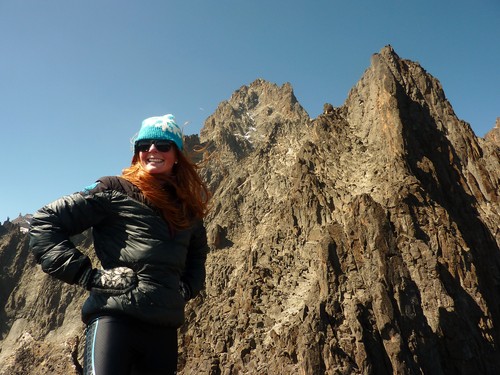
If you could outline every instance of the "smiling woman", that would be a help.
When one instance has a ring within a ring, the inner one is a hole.
[[[165,141],[155,141],[147,142],[150,140],[146,140],[146,144],[142,143],[142,146],[140,145],[136,147],[139,151],[139,161],[144,169],[151,174],[170,174],[174,166],[177,162],[176,150],[173,142]]]
[[[152,117],[144,120],[140,131],[135,141],[134,149],[135,153],[132,163],[139,161],[142,167],[151,174],[171,174],[173,169],[174,165],[178,163],[178,151],[182,151],[183,147],[182,140],[182,132],[176,123],[173,115],[169,114],[161,117]]]
[[[190,212],[200,218],[204,216],[207,207],[208,191],[205,185],[197,173],[197,167],[189,158],[185,156],[182,138],[182,132],[176,123],[173,115],[169,114],[164,116],[151,117],[143,121],[141,128],[134,142],[134,154],[130,167],[123,170],[122,177],[132,183],[140,189],[146,198],[162,211],[164,218],[172,228],[184,228],[189,225],[189,219],[182,212]],[[173,203],[179,199],[181,204]],[[172,144],[167,151],[167,144]],[[168,193],[171,189],[173,194]]]
[[[209,196],[207,188],[197,173],[197,168],[184,153],[182,134],[172,114],[144,120],[134,144],[134,154],[130,167],[124,169],[121,176],[104,176],[81,192],[63,197],[40,209],[33,217],[30,230],[30,244],[37,260],[45,272],[67,283],[80,285],[91,292],[82,309],[83,320],[87,324],[84,369],[85,374],[175,373],[177,364],[177,328],[183,324],[185,302],[196,296],[204,286],[206,257],[208,249],[203,219],[206,213]],[[90,258],[75,247],[70,237],[89,228],[93,229],[94,247],[103,269],[93,268]]]

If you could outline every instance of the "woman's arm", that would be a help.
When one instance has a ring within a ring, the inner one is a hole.
[[[185,270],[181,279],[185,283],[189,286],[190,298],[195,297],[204,287],[206,273],[205,266],[208,250],[206,231],[202,221],[199,221],[196,225],[191,238],[186,261]]]
[[[34,214],[29,231],[30,239],[30,246],[34,254],[37,263],[41,265],[43,271],[69,284],[77,283],[81,277],[91,269],[91,262],[89,258],[77,249],[70,239],[71,236],[81,233],[99,222],[104,217],[105,211],[102,207],[102,203],[93,196],[86,196],[82,193],[77,193],[61,198],[43,207]]]

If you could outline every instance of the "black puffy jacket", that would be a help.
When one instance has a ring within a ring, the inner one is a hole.
[[[124,314],[154,324],[178,328],[183,323],[185,301],[178,290],[180,280],[187,283],[194,297],[203,288],[205,277],[205,263],[208,248],[205,229],[200,219],[191,228],[173,233],[157,211],[148,206],[139,190],[132,184],[122,178],[113,176],[99,179],[97,183],[82,192],[63,197],[45,206],[34,214],[30,230],[30,245],[37,261],[45,272],[70,284],[74,284],[85,270],[92,266],[89,258],[77,249],[69,238],[92,227],[94,247],[103,268],[128,267],[135,271],[138,281],[137,287],[119,295],[112,295],[92,290],[82,309],[82,320],[87,323],[91,317],[102,315]]]

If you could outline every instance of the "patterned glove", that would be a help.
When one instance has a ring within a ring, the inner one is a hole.
[[[182,281],[180,281],[179,284],[179,291],[182,296],[186,302],[190,300],[191,298],[191,290],[188,284]]]
[[[102,269],[93,269],[89,284],[90,286],[89,290],[115,295],[126,293],[138,285],[138,281],[137,276],[133,270],[127,267],[118,267],[106,270]]]

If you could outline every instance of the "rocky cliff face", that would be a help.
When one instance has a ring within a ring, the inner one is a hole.
[[[485,139],[493,143],[498,147],[500,147],[500,117],[496,119],[496,123],[494,129],[493,129],[485,135]]]
[[[456,117],[438,81],[416,63],[399,58],[389,45],[373,56],[371,64],[343,104],[312,120],[296,100],[290,85],[277,86],[261,79],[239,89],[208,118],[199,136],[207,148],[203,173],[214,193],[213,208],[206,221],[211,246],[206,291],[187,305],[187,323],[180,329],[181,353],[179,374],[493,374],[500,373],[500,263],[499,196],[500,154],[495,129],[484,139],[476,138],[469,125]],[[2,274],[1,302],[3,307],[1,330],[0,374],[78,374],[81,351],[82,326],[78,315],[83,293],[74,287],[62,285],[44,275],[34,265],[23,234],[11,231],[0,237],[0,261],[9,271]],[[82,238],[81,248],[91,251],[91,245]]]

